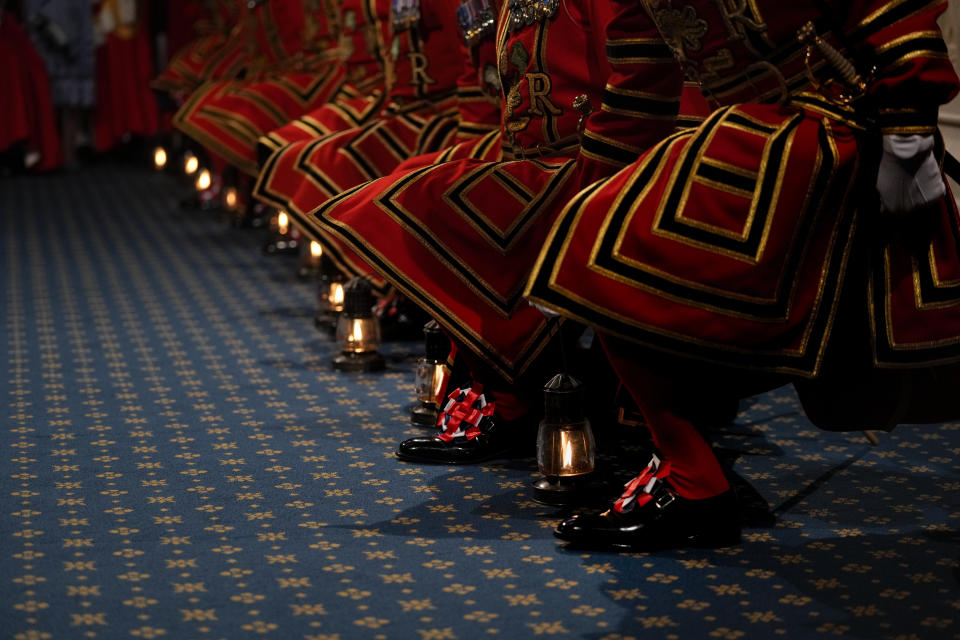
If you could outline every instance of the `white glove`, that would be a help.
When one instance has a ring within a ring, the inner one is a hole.
[[[882,147],[883,151],[877,181],[877,187],[881,203],[881,211],[896,215],[908,213],[932,203],[943,197],[946,192],[946,187],[938,165],[933,154],[934,139],[932,135],[902,134],[883,135]]]

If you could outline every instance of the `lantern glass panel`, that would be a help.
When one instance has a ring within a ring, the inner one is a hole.
[[[337,341],[342,352],[359,354],[376,351],[380,344],[380,336],[379,323],[375,317],[353,318],[341,314],[337,326]]]
[[[439,403],[439,397],[450,374],[450,369],[445,363],[422,357],[417,362],[415,374],[415,384],[417,400],[424,403],[432,403],[436,405]]]
[[[569,424],[557,424],[544,421],[540,424],[538,437],[537,454],[538,465],[541,473],[548,477],[569,477],[589,474],[595,470],[595,443],[593,434],[588,419],[581,422]]]

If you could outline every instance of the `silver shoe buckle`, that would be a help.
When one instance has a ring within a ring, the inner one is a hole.
[[[663,510],[675,501],[677,498],[676,494],[672,491],[663,483],[658,483],[659,485],[656,490],[652,493],[653,503],[658,509]]]

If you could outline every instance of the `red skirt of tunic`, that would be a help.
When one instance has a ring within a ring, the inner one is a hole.
[[[380,114],[386,95],[381,78],[375,78],[373,83],[366,82],[359,87],[350,82],[342,84],[330,102],[262,136],[258,142],[258,155],[262,169],[271,155],[285,145],[304,140],[310,140],[322,137],[335,132],[362,126]]]
[[[197,140],[212,149],[249,175],[258,175],[257,148],[259,139],[271,131],[329,102],[345,80],[345,69],[342,64],[332,61],[321,70],[305,73],[293,73],[281,75],[256,83],[239,83],[204,101],[195,113],[194,131],[198,132]]]
[[[457,112],[455,98],[449,98],[435,102],[424,100],[389,109],[389,115],[373,120],[362,126],[288,144],[272,154],[263,167],[254,190],[255,195],[298,216],[317,207],[327,199],[349,188],[391,173],[403,161],[411,157],[443,149],[451,144],[456,134]]]
[[[860,289],[855,298],[869,307],[876,364],[908,367],[960,358],[960,228],[953,201],[944,200],[936,214],[914,229],[912,243],[884,241],[874,234],[879,214],[874,190],[875,174],[860,151],[865,135],[848,116],[812,96],[801,96],[788,106],[748,104],[722,108],[698,128],[670,136],[620,173],[581,192],[559,218],[550,235],[528,285],[528,297],[609,333],[671,352],[725,364],[813,377],[820,371],[846,277]]]
[[[457,132],[457,111],[454,97],[436,102],[420,101],[392,110],[391,116],[375,120],[361,127],[334,133],[318,139],[293,143],[274,153],[264,166],[253,192],[261,199],[284,208],[307,234],[322,245],[327,256],[347,275],[365,275],[372,278],[376,287],[383,289],[384,283],[375,272],[337,237],[310,223],[305,214],[330,198],[350,188],[392,173],[401,162],[411,157],[443,149],[453,143]]]
[[[398,174],[433,165],[455,160],[470,159],[491,162],[499,161],[501,154],[501,131],[498,129],[472,139],[457,143],[441,151],[411,157],[400,164],[395,170]],[[462,127],[460,130],[462,138]]]
[[[231,155],[242,159],[242,149],[235,151],[228,148],[209,136],[209,132],[218,130],[219,123],[210,120],[210,116],[203,112],[202,107],[208,102],[213,100],[233,87],[242,85],[242,81],[226,79],[222,80],[212,80],[204,83],[191,93],[172,118],[173,125],[198,142],[220,161],[226,164],[231,164]]]
[[[485,161],[467,157],[392,175],[358,187],[332,199],[305,217],[309,224],[337,236],[387,280],[434,316],[453,336],[479,354],[504,377],[514,381],[544,347],[555,328],[522,297],[523,286],[554,219],[570,199],[583,187],[587,173],[581,163],[560,156],[512,161]]]
[[[40,153],[39,161],[33,168],[37,170],[48,170],[58,167],[61,161],[60,147],[50,90],[50,84],[44,63],[20,24],[7,12],[0,23],[0,86],[5,87],[0,93],[0,151],[18,142],[24,142],[29,150]]]
[[[327,102],[344,80],[343,65],[331,63],[324,71],[308,74],[289,74],[258,82],[232,80],[207,83],[194,92],[182,106],[174,118],[175,125],[214,154],[251,175],[257,175],[257,141],[265,133],[309,110]]]
[[[115,145],[122,136],[129,134],[152,136],[159,131],[159,118],[155,95],[150,91],[149,83],[153,73],[150,48],[146,29],[140,29],[133,38],[122,38],[111,32],[97,54],[97,107],[95,111],[94,134],[95,148],[100,151],[106,151]]]

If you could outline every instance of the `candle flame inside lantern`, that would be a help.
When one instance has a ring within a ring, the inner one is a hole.
[[[446,381],[446,366],[439,364],[434,366],[432,385],[432,396],[431,400],[438,401],[444,389],[444,385]]]
[[[361,318],[340,318],[338,330],[338,343],[343,353],[363,354],[376,351],[379,342],[377,322],[376,318],[371,317]]]
[[[199,167],[199,161],[197,157],[193,154],[189,154],[185,161],[184,168],[186,175],[192,175],[198,171]]]
[[[310,253],[313,258],[320,258],[322,255],[322,248],[320,244],[315,241],[311,241],[310,246]]]
[[[196,181],[196,187],[198,191],[201,191],[209,188],[211,184],[211,175],[209,170],[203,169],[200,173]]]
[[[343,284],[339,282],[335,282],[331,284],[329,295],[330,304],[334,311],[338,312],[342,311],[344,300]]]
[[[561,445],[562,447],[561,455],[562,459],[561,466],[563,470],[569,470],[574,468],[574,450],[573,443],[568,440],[564,440]]]
[[[154,160],[155,166],[158,170],[162,169],[166,166],[167,160],[167,153],[163,147],[156,147],[154,154]]]
[[[289,220],[288,215],[285,211],[280,211],[277,218],[277,229],[278,233],[282,235],[286,235],[288,231],[289,225]]]
[[[231,187],[226,191],[225,198],[225,204],[229,209],[233,209],[237,205],[238,197],[236,189]]]
[[[355,319],[352,324],[351,333],[349,341],[354,343],[358,345],[362,344],[364,339],[362,321]]]
[[[595,469],[595,445],[588,421],[582,423],[566,425],[550,425],[542,423],[538,437],[538,463],[541,473],[549,477],[569,477],[588,474]]]
[[[437,404],[444,389],[449,376],[449,369],[443,362],[431,362],[425,357],[418,361],[415,373],[415,383],[417,399],[423,403],[430,403]]]

